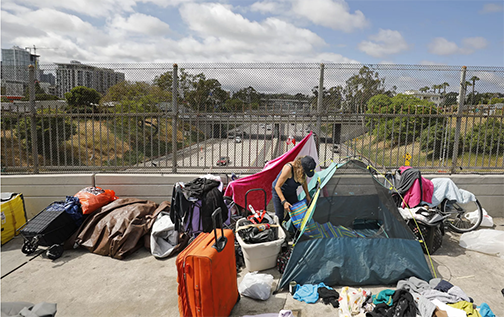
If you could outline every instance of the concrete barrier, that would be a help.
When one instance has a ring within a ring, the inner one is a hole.
[[[31,218],[52,202],[59,200],[64,200],[66,195],[73,195],[81,189],[95,184],[101,188],[115,190],[117,197],[133,197],[151,200],[157,203],[167,200],[171,200],[173,185],[177,182],[189,182],[203,174],[45,174],[43,175],[7,175],[1,177],[1,192],[19,192],[24,193],[27,216]],[[504,175],[457,175],[427,174],[423,177],[429,179],[443,177],[449,177],[461,188],[473,192],[486,210],[493,217],[504,217]],[[267,209],[273,211],[273,206],[269,205]]]

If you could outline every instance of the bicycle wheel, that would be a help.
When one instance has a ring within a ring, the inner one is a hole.
[[[469,232],[474,230],[478,228],[482,222],[483,216],[483,211],[481,205],[478,200],[464,204],[454,201],[450,201],[445,199],[441,204],[441,210],[443,214],[448,215],[445,221],[449,228],[456,232],[461,233]],[[476,212],[473,214],[471,214],[471,219],[468,219],[467,214],[471,212]]]

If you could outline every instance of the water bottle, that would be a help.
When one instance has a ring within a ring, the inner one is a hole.
[[[270,229],[270,224],[266,223],[262,224],[261,224],[257,226],[257,227],[260,233],[261,232],[265,230]]]

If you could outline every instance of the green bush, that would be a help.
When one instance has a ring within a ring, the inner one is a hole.
[[[428,158],[440,158],[444,153],[444,157],[451,158],[453,154],[454,144],[455,128],[448,130],[445,127],[444,122],[440,122],[436,125],[433,125],[422,131],[420,138],[420,148],[423,153],[426,153]],[[462,144],[459,144],[459,156],[462,152]]]
[[[466,150],[474,153],[485,154],[496,154],[499,150],[501,154],[504,149],[504,124],[501,119],[495,118],[491,118],[484,122],[476,125],[467,133],[465,140]]]
[[[70,120],[66,117],[41,117],[37,116],[36,121],[37,153],[44,155],[48,160],[52,157],[54,162],[59,152],[61,144],[65,141],[69,140],[77,131],[75,125],[70,123]],[[16,127],[15,134],[17,138],[21,139],[30,152],[32,146],[31,125],[32,120],[31,116],[27,116],[19,119],[19,123]],[[63,114],[63,112],[52,109],[37,110],[37,114]]]
[[[390,140],[394,145],[411,143],[420,136],[421,131],[435,124],[439,119],[435,118],[431,119],[413,116],[420,114],[437,114],[438,111],[434,104],[425,100],[421,100],[412,96],[399,94],[393,97],[385,95],[377,95],[371,98],[368,102],[368,114],[384,114],[384,117],[367,119],[366,125],[372,129],[372,133],[377,136],[378,140]],[[397,115],[406,114],[410,116],[399,117],[385,116],[388,114],[393,114]]]

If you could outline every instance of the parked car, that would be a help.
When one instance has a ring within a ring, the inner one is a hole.
[[[219,166],[228,166],[226,165],[230,164],[230,160],[229,157],[225,156],[221,157],[217,162],[216,165]]]
[[[240,138],[239,136],[235,138],[235,143],[241,143],[242,141],[241,136]]]
[[[335,153],[339,153],[339,145],[335,144],[333,146],[333,152]]]

